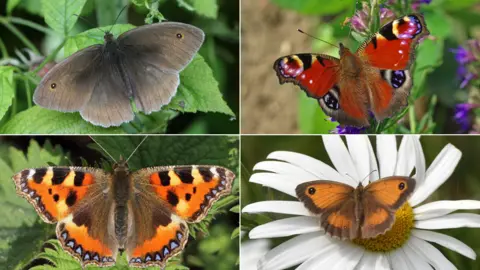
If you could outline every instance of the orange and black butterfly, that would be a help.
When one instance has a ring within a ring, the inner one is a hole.
[[[384,233],[391,228],[395,220],[395,211],[399,209],[408,199],[415,189],[416,180],[412,178],[399,176],[390,176],[371,183],[364,187],[360,182],[357,188],[334,181],[313,181],[300,184],[296,188],[296,194],[300,201],[303,202],[308,210],[315,215],[319,215],[322,228],[330,235],[343,239],[372,238]]]

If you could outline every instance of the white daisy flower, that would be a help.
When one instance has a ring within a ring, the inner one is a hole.
[[[319,225],[318,218],[310,214],[300,201],[264,201],[251,204],[243,208],[243,213],[255,213],[266,212],[286,214],[296,216],[273,221],[256,227],[249,232],[250,239],[296,236],[272,249],[258,263],[259,269],[283,269],[298,265],[297,270],[314,269],[357,269],[441,269],[457,269],[432,243],[436,243],[472,259],[477,258],[474,250],[455,238],[432,230],[465,227],[480,227],[480,215],[469,213],[451,213],[457,210],[480,209],[480,201],[469,200],[453,201],[438,201],[419,205],[451,176],[463,153],[450,143],[440,152],[426,171],[425,160],[419,137],[413,136],[404,136],[398,150],[395,136],[376,136],[377,157],[367,136],[356,135],[346,137],[347,147],[338,135],[322,136],[324,144],[334,168],[314,158],[298,153],[282,151],[273,152],[266,158],[270,161],[259,162],[254,168],[257,172],[251,176],[250,182],[267,186],[296,197],[295,187],[301,183],[314,180],[333,180],[348,184],[356,188],[358,184],[365,176],[370,175],[361,183],[365,186],[371,181],[390,176],[411,176],[415,167],[416,189],[408,201],[396,213],[395,222],[391,229],[384,234],[371,239],[340,240],[327,235]]]
[[[266,239],[257,239],[255,240],[249,240],[241,242],[240,253],[240,270],[249,270],[256,269],[258,263],[261,258],[268,252],[270,248],[270,242]]]

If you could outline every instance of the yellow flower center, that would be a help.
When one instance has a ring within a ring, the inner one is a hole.
[[[391,229],[380,235],[374,238],[364,239],[354,239],[353,242],[358,245],[363,246],[367,250],[374,252],[385,252],[394,250],[404,245],[404,243],[408,240],[411,231],[414,225],[414,215],[412,207],[406,202],[400,209],[398,209],[395,215],[395,221]]]

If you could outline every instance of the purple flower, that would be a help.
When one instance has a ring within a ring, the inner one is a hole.
[[[473,73],[469,72],[463,77],[461,84],[460,85],[461,90],[462,89],[465,88],[471,80],[475,78],[475,75]]]
[[[360,128],[352,126],[344,126],[338,125],[335,130],[332,130],[332,133],[341,134],[359,134],[363,133],[364,130],[365,132],[365,127]]]
[[[465,132],[471,129],[472,123],[472,113],[471,115],[472,110],[477,109],[475,108],[480,108],[480,104],[465,103],[461,103],[456,105],[454,118],[456,122],[460,125],[462,132]]]
[[[432,0],[414,0],[412,4],[412,8],[414,11],[418,11],[420,6],[420,5],[425,4],[430,4]]]
[[[469,63],[475,60],[475,58],[472,52],[469,50],[461,46],[460,46],[456,49],[450,49],[450,51],[454,53],[456,61],[461,65],[464,65]]]

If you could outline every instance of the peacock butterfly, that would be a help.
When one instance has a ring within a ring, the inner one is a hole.
[[[393,115],[408,103],[408,98],[412,84],[412,80],[409,69],[414,59],[414,52],[418,41],[429,34],[424,18],[421,14],[410,14],[397,19],[384,25],[380,30],[360,46],[354,54],[340,42],[339,49],[340,59],[327,55],[306,53],[296,54],[282,57],[275,61],[274,68],[281,84],[288,82],[294,83],[304,90],[308,96],[317,99],[321,107],[326,114],[332,117],[342,125],[350,125],[360,127],[369,127],[369,110],[373,113],[378,122]]]

